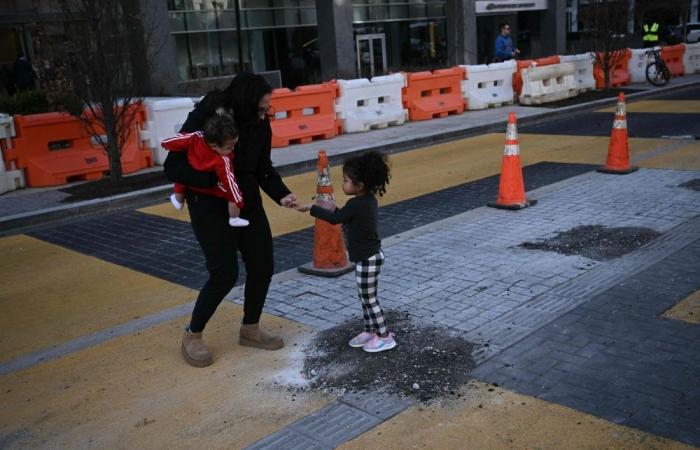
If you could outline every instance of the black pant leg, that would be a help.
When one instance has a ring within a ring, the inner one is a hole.
[[[192,227],[195,235],[204,254],[209,278],[200,291],[193,311],[190,326],[191,332],[201,332],[223,299],[234,286],[237,280],[239,272],[237,256],[238,229],[228,225],[228,211],[226,201],[209,196],[188,192],[187,198]]]
[[[273,273],[274,265],[272,233],[263,207],[250,211],[245,211],[240,215],[250,221],[250,225],[240,229],[239,249],[246,269],[246,278],[244,300],[244,324],[253,324],[258,323],[260,319]]]

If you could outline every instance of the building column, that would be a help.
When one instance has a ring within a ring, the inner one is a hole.
[[[321,69],[321,76],[324,81],[335,79],[353,79],[357,77],[356,56],[354,45],[353,22],[353,9],[351,0],[316,0],[316,8]]]
[[[541,36],[541,52],[543,56],[558,55],[562,55],[566,53],[566,1],[550,0],[548,3],[548,9],[542,12],[540,23],[540,29],[544,33],[549,34]]]
[[[690,11],[689,22],[697,22],[700,20],[699,15],[699,0],[691,0]]]
[[[144,43],[146,48],[146,54],[142,56],[149,62],[141,66],[149,71],[148,78],[147,94],[156,96],[161,95],[172,95],[177,93],[179,80],[176,56],[176,45],[170,29],[170,21],[166,2],[159,0],[139,0]]]
[[[448,63],[452,65],[469,64],[477,64],[477,26],[475,4],[473,1],[452,0],[447,0],[447,39]]]

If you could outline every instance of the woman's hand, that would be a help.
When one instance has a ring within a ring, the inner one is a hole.
[[[281,199],[280,202],[281,206],[283,206],[289,208],[296,208],[298,205],[298,201],[296,195],[293,193],[291,193]]]
[[[293,208],[296,210],[300,212],[308,212],[311,208],[313,204],[308,204],[304,205],[300,204],[298,204]]]

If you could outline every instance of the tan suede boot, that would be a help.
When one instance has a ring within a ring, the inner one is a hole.
[[[276,350],[281,349],[284,345],[282,338],[278,336],[273,336],[259,329],[259,324],[242,324],[240,329],[239,338],[239,345],[244,346],[258,348],[268,350]]]
[[[202,332],[194,333],[186,330],[182,340],[181,350],[184,358],[187,362],[189,364],[196,367],[205,367],[211,365],[213,362],[213,357],[204,343],[202,339]]]

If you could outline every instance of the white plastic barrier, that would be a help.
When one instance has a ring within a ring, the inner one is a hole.
[[[144,103],[146,107],[147,119],[145,128],[141,130],[140,135],[146,146],[150,148],[153,155],[154,164],[163,165],[168,152],[159,145],[161,141],[178,133],[188,114],[194,107],[193,99],[188,97],[181,98],[146,98]]]
[[[685,44],[685,48],[684,59],[683,61],[685,74],[700,73],[700,43],[695,43],[691,44]]]
[[[4,161],[2,153],[3,148],[8,149],[12,148],[12,138],[16,136],[13,117],[7,114],[0,113],[0,140],[3,143],[0,143],[0,194],[22,188],[26,187],[23,171],[14,167],[8,168]]]
[[[520,103],[526,105],[547,103],[566,99],[578,95],[579,90],[574,75],[576,66],[572,63],[560,63],[552,65],[528,68],[521,71],[523,82],[522,91],[520,97]]]
[[[596,87],[596,83],[593,72],[594,72],[594,56],[590,53],[582,53],[584,54],[566,55],[560,56],[560,63],[570,63],[574,64],[574,78],[581,93],[589,90],[594,90]]]
[[[5,144],[6,148],[12,148],[11,138],[16,136],[15,132],[13,116],[4,113],[0,113],[0,139],[5,140]]]
[[[467,101],[469,110],[478,110],[505,105],[511,105],[514,101],[514,93],[512,83],[513,76],[516,66],[516,61],[508,61],[500,63],[496,63],[488,65],[462,65],[466,72],[466,79],[462,81],[461,89],[463,96]]]
[[[653,57],[646,53],[651,49],[631,49],[631,56],[628,65],[628,69],[630,73],[632,83],[646,83],[646,66],[653,61]],[[660,47],[655,47],[656,50],[660,50]]]
[[[407,121],[408,113],[402,103],[402,89],[407,84],[403,74],[394,74],[374,77],[370,82],[368,79],[338,80],[339,94],[335,101],[335,110],[337,119],[341,121],[344,133],[365,132],[374,129],[385,128],[390,125],[401,125]]]

